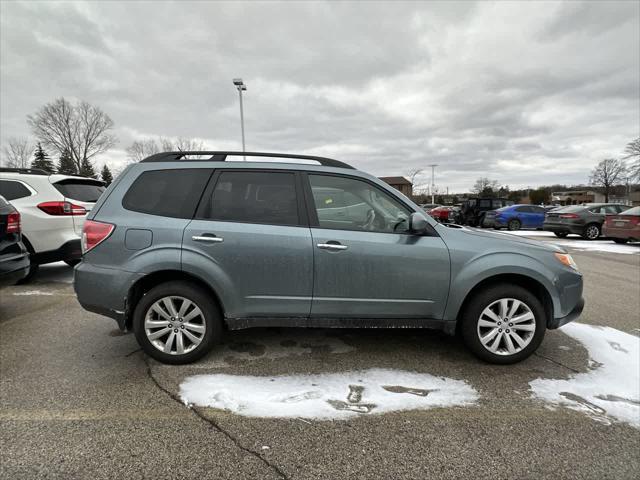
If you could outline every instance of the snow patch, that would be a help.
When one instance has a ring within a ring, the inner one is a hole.
[[[571,323],[562,327],[562,331],[582,343],[588,351],[590,357],[589,372],[577,374],[566,380],[537,379],[529,383],[534,397],[547,401],[555,405],[562,405],[585,413],[594,419],[609,424],[614,420],[625,422],[640,429],[640,338],[630,334],[608,327],[601,327],[575,323]]]
[[[568,237],[564,239],[557,238],[553,232],[543,231],[525,231],[527,230],[511,231],[506,230],[501,232],[516,236],[533,237],[546,237],[555,238],[553,243],[562,247],[580,250],[624,254],[640,254],[640,246],[632,244],[617,244],[611,240],[595,240],[591,241],[578,238]]]
[[[473,405],[478,399],[478,393],[464,381],[399,370],[371,369],[342,373],[266,377],[219,374],[199,375],[186,378],[180,386],[180,396],[185,404],[228,410],[234,413],[248,417],[330,419],[344,419],[360,415],[385,413],[395,411]]]
[[[12,294],[15,296],[30,296],[34,295],[51,296],[55,295],[55,293],[54,292],[50,292],[37,290],[27,290],[29,291],[25,291],[15,292]]]

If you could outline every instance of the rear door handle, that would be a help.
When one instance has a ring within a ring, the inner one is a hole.
[[[332,250],[336,250],[336,251],[340,250],[344,250],[348,249],[348,246],[337,243],[321,243],[317,244],[318,249]]]
[[[192,236],[192,240],[197,242],[212,243],[219,243],[223,242],[223,238],[222,237],[218,237],[213,234],[202,234],[204,235],[196,236]]]

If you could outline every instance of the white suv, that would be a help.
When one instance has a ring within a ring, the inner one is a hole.
[[[10,201],[21,214],[23,241],[30,253],[31,265],[29,274],[22,282],[31,279],[37,271],[40,264],[63,261],[73,266],[81,257],[80,238],[85,217],[105,189],[103,182],[88,178],[55,174],[51,175],[41,170],[0,168],[0,194]]]

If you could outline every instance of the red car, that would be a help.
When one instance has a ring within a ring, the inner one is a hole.
[[[616,215],[607,215],[606,219],[603,226],[603,235],[612,239],[617,243],[625,243],[630,240],[633,241],[640,241],[640,205],[624,211]]]
[[[432,209],[428,212],[433,218],[439,222],[445,223],[449,221],[450,213],[453,211],[454,207],[448,206],[439,206]]]

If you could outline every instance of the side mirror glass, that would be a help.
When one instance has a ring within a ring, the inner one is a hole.
[[[426,231],[428,226],[428,222],[424,216],[416,212],[411,214],[409,221],[409,229],[411,233],[416,234],[422,234]]]

